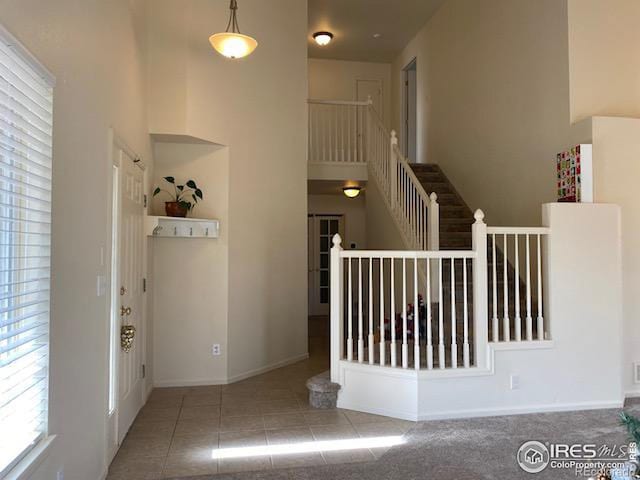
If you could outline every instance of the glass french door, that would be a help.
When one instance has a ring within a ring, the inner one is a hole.
[[[308,219],[309,239],[309,315],[329,315],[330,297],[330,255],[333,236],[337,233],[343,236],[343,217],[339,215],[310,215]]]

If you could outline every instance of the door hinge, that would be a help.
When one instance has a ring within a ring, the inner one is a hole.
[[[147,283],[146,278],[143,278],[142,280],[142,284],[143,292],[146,292],[147,290]]]
[[[146,376],[146,365],[144,364],[142,364],[142,378],[145,378]]]
[[[146,208],[147,208],[147,196],[145,193],[143,196],[143,207]]]

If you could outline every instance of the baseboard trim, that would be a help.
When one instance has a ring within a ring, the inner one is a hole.
[[[258,375],[299,362],[309,358],[309,353],[304,354],[293,357],[256,369],[226,378],[204,378],[189,380],[183,380],[173,379],[157,381],[153,381],[153,388],[182,387],[202,386],[217,385],[224,385],[237,382]]]
[[[213,378],[200,378],[202,379],[187,380],[169,379],[171,380],[154,381],[153,386],[155,388],[184,387],[200,386],[219,385],[223,385],[227,383],[225,379]]]
[[[633,390],[629,391],[626,391],[624,395],[625,395],[625,398],[639,398],[640,396],[640,390]]]
[[[280,368],[305,360],[309,358],[308,351],[307,353],[289,358],[257,369],[252,370],[236,375],[232,376],[228,378],[227,383],[233,383],[258,375]]]
[[[537,405],[533,405],[513,407],[504,407],[480,409],[456,410],[440,412],[435,414],[429,413],[420,413],[417,419],[421,421],[428,420],[436,420],[501,416],[518,415],[538,413],[543,413],[607,409],[622,408],[623,401],[613,401],[601,402],[582,402],[559,404]]]

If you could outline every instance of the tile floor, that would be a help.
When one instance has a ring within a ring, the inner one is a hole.
[[[386,449],[321,452],[250,457],[218,460],[212,459],[212,451],[219,448],[248,447],[405,434],[414,423],[344,410],[322,411],[309,408],[305,383],[308,378],[328,369],[326,337],[322,320],[310,319],[310,356],[308,360],[230,385],[155,389],[133,424],[110,468],[108,480],[150,480],[201,475],[372,461],[384,453]]]

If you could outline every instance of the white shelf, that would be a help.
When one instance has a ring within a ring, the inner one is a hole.
[[[147,236],[165,238],[210,238],[214,239],[219,237],[219,220],[209,219],[183,218],[176,217],[147,216],[145,222],[145,231]]]

